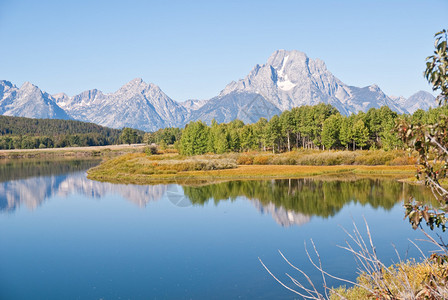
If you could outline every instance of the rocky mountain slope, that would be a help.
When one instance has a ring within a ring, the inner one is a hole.
[[[106,94],[95,89],[70,97],[63,93],[53,95],[49,95],[30,83],[26,83],[19,88],[7,81],[0,81],[0,114],[38,118],[76,119],[114,128],[131,127],[147,131],[153,131],[160,128],[173,126],[181,127],[193,120],[202,120],[209,124],[213,118],[220,122],[228,122],[238,118],[247,123],[255,122],[261,117],[269,118],[286,110],[297,106],[324,103],[333,105],[343,114],[347,115],[386,105],[400,113],[413,112],[418,109],[426,109],[436,105],[434,98],[430,93],[421,91],[406,99],[402,97],[389,97],[376,85],[359,88],[345,84],[328,71],[324,62],[318,59],[310,59],[303,52],[279,50],[273,53],[264,65],[256,65],[245,78],[230,83],[214,98],[207,100],[189,100],[182,102],[176,102],[165,94],[157,85],[145,83],[141,78],[134,79],[115,92]]]
[[[387,104],[392,110],[402,113],[407,112],[399,104],[385,95],[378,86],[374,85],[362,88],[347,86],[327,70],[325,63],[318,59],[314,60],[307,57],[304,53],[297,51],[278,50],[272,54],[265,65],[256,65],[252,71],[243,79],[231,83],[221,92],[221,96],[237,91],[258,93],[281,110],[285,110],[304,105],[314,105],[322,102],[333,105],[343,114],[347,115],[361,111],[365,111],[373,107],[378,108]]]
[[[53,97],[42,91],[36,86],[26,81],[20,88],[7,81],[0,81],[0,115],[17,116],[36,118],[65,119],[70,119],[69,115],[55,103]]]
[[[100,91],[95,89],[87,91],[73,97],[68,97],[64,94],[59,94],[54,96],[56,103],[71,115],[74,119],[96,123],[108,127],[117,128],[130,127],[148,131],[156,130],[163,127],[177,126],[186,123],[187,109],[167,96],[159,87],[153,84],[146,84],[142,79],[138,78],[127,83],[116,92],[108,94],[104,94]]]
[[[399,97],[399,102],[401,106],[402,107],[406,108],[406,109],[409,113],[413,113],[417,110],[419,109],[428,110],[429,108],[433,108],[437,106],[436,100],[434,96],[431,94],[427,92],[423,91],[419,91],[408,98],[407,99],[403,97]]]

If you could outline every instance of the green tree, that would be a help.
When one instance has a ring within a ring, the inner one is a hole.
[[[352,128],[353,128],[351,120],[347,117],[343,117],[341,124],[339,136],[340,141],[342,146],[346,147],[347,151],[352,140],[352,137],[353,133]]]
[[[130,144],[138,142],[137,141],[137,133],[134,129],[126,127],[127,128],[123,128],[120,138],[122,142],[130,145]]]
[[[267,124],[266,132],[267,136],[267,145],[271,147],[272,147],[273,154],[275,151],[276,145],[278,149],[278,147],[279,141],[280,143],[281,133],[281,125],[280,121],[279,116],[275,115],[271,119]]]
[[[321,137],[323,146],[327,149],[331,149],[337,146],[340,142],[339,137],[340,131],[340,127],[342,122],[342,118],[340,114],[335,114],[337,115],[332,115],[327,119],[325,120],[323,124],[322,135]]]
[[[257,140],[257,144],[259,145],[260,149],[263,149],[263,151],[266,151],[267,141],[267,124],[268,122],[266,118],[260,118],[254,125],[254,135]]]
[[[241,145],[242,149],[246,151],[251,150],[256,150],[258,147],[257,143],[257,139],[254,132],[254,127],[251,123],[250,125],[247,125],[241,129]]]
[[[367,145],[367,141],[369,140],[369,132],[363,121],[360,119],[354,123],[353,129],[353,133],[354,149],[357,145],[358,146],[362,149]]]
[[[291,151],[291,135],[293,131],[294,127],[294,117],[292,112],[290,111],[285,111],[281,114],[280,119],[282,130],[282,136],[286,136],[287,142],[287,147],[288,151]]]
[[[181,154],[188,155],[192,155],[203,154],[207,152],[208,147],[208,143],[209,129],[206,124],[201,121],[191,122],[184,128],[180,142],[180,150]]]

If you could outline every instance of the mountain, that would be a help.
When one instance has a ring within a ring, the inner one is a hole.
[[[229,122],[236,119],[240,119],[245,123],[253,123],[257,122],[259,118],[263,117],[270,118],[275,115],[281,113],[280,109],[260,95],[256,93],[240,92],[233,92],[228,94],[210,99],[206,104],[191,113],[190,120],[201,120],[208,124],[214,119],[219,123]]]
[[[19,88],[7,81],[0,81],[0,114],[10,116],[17,116],[50,119],[71,119],[68,114],[55,103],[50,95],[42,91],[36,86],[28,82],[26,82]]]
[[[435,97],[431,94],[427,92],[423,91],[419,91],[408,98],[407,99],[403,97],[399,97],[399,102],[401,106],[406,108],[406,109],[409,113],[413,113],[417,110],[419,109],[428,110],[429,108],[433,108],[437,106],[437,103]]]
[[[407,111],[383,93],[379,87],[375,85],[361,88],[346,85],[328,71],[324,62],[318,59],[314,60],[307,57],[304,53],[297,51],[278,50],[272,54],[264,65],[256,65],[246,77],[236,82],[232,82],[225,87],[220,96],[226,95],[236,91],[258,93],[281,110],[287,110],[298,106],[324,103],[333,105],[343,114],[347,115],[361,111],[365,111],[373,107],[378,108],[385,105],[400,113]]]
[[[167,96],[158,86],[151,83],[147,84],[140,78],[136,78],[123,86],[118,91],[108,94],[104,94],[100,91],[95,89],[87,91],[73,97],[68,97],[64,94],[54,95],[55,102],[75,119],[85,121],[92,122],[104,126],[116,128],[130,127],[148,131],[153,131],[164,127],[177,126],[185,122],[185,118],[187,115],[187,109]]]
[[[399,113],[411,113],[420,108],[425,109],[435,105],[434,97],[429,93],[421,91],[408,98],[387,96],[376,84],[365,87],[348,86],[333,75],[322,60],[309,58],[304,52],[280,50],[273,53],[264,65],[256,65],[245,78],[229,83],[217,96],[207,100],[187,100],[183,102],[176,102],[165,94],[157,85],[145,82],[140,78],[133,79],[115,92],[106,94],[96,89],[85,91],[72,97],[62,93],[50,95],[42,91],[37,87],[27,82],[20,89],[7,81],[0,81],[0,114],[38,118],[48,118],[73,119],[90,122],[113,128],[131,127],[147,131],[152,131],[166,127],[182,127],[190,121],[201,120],[210,124],[213,118],[220,122],[228,122],[238,118],[247,123],[254,123],[261,117],[269,118],[293,107],[323,103],[330,104],[337,108],[342,114],[347,115],[387,105],[393,110]]]
[[[188,110],[190,111],[199,109],[200,108],[207,103],[207,100],[200,100],[194,99],[189,99],[179,103]]]

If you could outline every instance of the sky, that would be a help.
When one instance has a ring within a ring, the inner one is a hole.
[[[362,87],[375,83],[388,95],[408,97],[419,90],[432,91],[422,75],[425,67],[425,58],[433,53],[434,33],[448,26],[448,0],[357,1],[281,1],[232,1],[112,1],[20,1],[0,0],[0,80],[7,80],[19,86],[28,80],[50,94],[64,92],[71,96],[96,87],[106,93],[115,91],[134,78],[141,77],[145,82],[157,84],[168,96],[177,101],[192,99],[208,99],[215,96],[230,82],[245,77],[256,64],[263,64],[276,49],[297,50],[304,52],[311,58],[320,58],[326,63],[328,70],[346,84]]]

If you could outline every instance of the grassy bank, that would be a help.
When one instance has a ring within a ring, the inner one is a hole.
[[[355,300],[372,299],[447,299],[448,295],[447,278],[448,269],[446,265],[446,257],[433,255],[429,258],[418,262],[414,260],[403,261],[394,265],[390,266],[387,270],[383,267],[380,274],[379,272],[369,274],[364,272],[359,275],[356,281],[359,286],[354,286],[350,288],[342,287],[336,288],[332,290],[330,299],[351,299]]]
[[[283,154],[249,153],[232,153],[220,155],[205,155],[190,157],[184,157],[177,154],[149,155],[142,153],[129,154],[107,160],[98,166],[88,171],[88,178],[101,181],[142,184],[164,182],[209,181],[243,179],[290,178],[297,178],[322,175],[343,174],[399,176],[403,178],[411,176],[415,173],[415,167],[409,164],[412,159],[405,156],[404,152],[360,151],[347,153],[351,151],[327,152],[318,152],[305,151],[301,152],[291,152]],[[250,165],[245,158],[249,156],[253,157]],[[398,159],[403,163],[397,166]]]
[[[123,145],[93,146],[87,147],[77,147],[55,148],[33,149],[0,150],[0,159],[14,159],[43,158],[41,159],[52,158],[77,157],[113,157],[128,153],[142,152],[144,148],[144,145],[129,145],[125,144]]]

